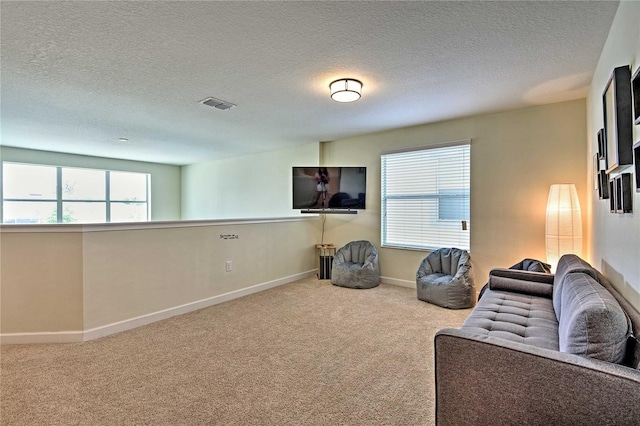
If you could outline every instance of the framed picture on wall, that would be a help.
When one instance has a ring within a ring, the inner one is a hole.
[[[606,160],[606,143],[604,131],[604,128],[602,128],[598,131],[597,135],[598,151],[598,155],[599,159],[604,160]]]
[[[631,173],[623,173],[611,179],[610,180],[610,211],[613,213],[632,213],[632,190]]]
[[[634,104],[634,120],[635,124],[640,124],[640,66],[636,70],[632,78],[633,106]]]
[[[605,170],[600,170],[599,174],[598,185],[598,191],[599,199],[603,200],[610,198],[609,183],[609,179],[607,174]]]
[[[622,66],[614,69],[603,93],[604,139],[606,143],[606,155],[607,167],[606,171],[609,175],[620,167],[633,164],[632,151],[632,126],[631,75],[629,66]]]

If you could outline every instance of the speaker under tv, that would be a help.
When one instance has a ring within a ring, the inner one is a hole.
[[[293,209],[299,209],[303,213],[329,213],[354,214],[361,210],[366,209],[366,167],[341,166],[337,167],[320,167],[316,166],[298,167],[293,166],[292,171]]]

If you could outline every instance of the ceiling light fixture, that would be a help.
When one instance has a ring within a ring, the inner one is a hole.
[[[129,141],[127,138],[120,137],[119,139],[118,137],[118,142],[123,143],[125,143]]]
[[[331,97],[334,101],[346,103],[347,102],[354,102],[360,98],[363,85],[360,81],[353,79],[345,79],[334,80],[329,86],[330,88]]]

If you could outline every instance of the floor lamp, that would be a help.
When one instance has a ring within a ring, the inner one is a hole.
[[[565,254],[573,254],[582,255],[582,229],[581,210],[576,188],[574,184],[553,184],[550,188],[546,212],[546,231],[545,229],[547,263],[551,264],[554,271],[560,257]]]

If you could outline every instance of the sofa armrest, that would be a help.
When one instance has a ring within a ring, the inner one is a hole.
[[[435,335],[436,420],[436,424],[443,425],[464,424],[485,425],[508,424],[600,424],[619,425],[634,424],[640,417],[640,405],[637,400],[640,387],[640,371],[619,365],[519,343],[458,329],[442,329]]]
[[[546,297],[551,298],[553,293],[553,283],[554,275],[550,274],[536,272],[497,268],[490,271],[489,280],[489,288],[492,290],[502,290]]]

